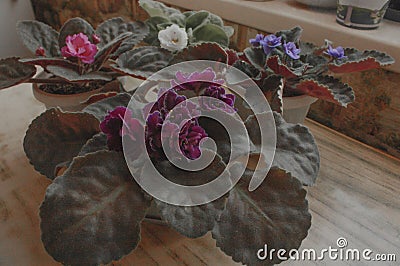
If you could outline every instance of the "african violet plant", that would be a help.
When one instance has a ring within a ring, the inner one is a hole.
[[[126,22],[121,18],[112,18],[99,25],[96,30],[86,21],[81,18],[74,18],[67,21],[58,32],[48,25],[37,21],[20,21],[17,25],[17,31],[24,45],[36,56],[22,59],[13,57],[0,60],[0,66],[2,70],[0,76],[0,89],[7,88],[24,82],[33,83],[62,84],[79,84],[83,86],[93,82],[107,82],[112,81],[121,74],[114,71],[110,68],[110,64],[122,54],[130,50],[147,36],[149,29],[143,22]],[[40,66],[51,75],[32,78],[37,70],[36,66]]]
[[[56,260],[68,265],[92,265],[105,264],[118,259],[135,249],[140,240],[140,226],[152,201],[158,209],[163,219],[173,228],[185,236],[193,238],[202,236],[211,231],[218,247],[236,261],[251,265],[270,265],[282,262],[277,256],[265,261],[258,261],[257,251],[266,244],[270,248],[290,250],[299,248],[311,224],[311,218],[303,185],[313,185],[319,171],[319,155],[314,139],[306,127],[286,123],[278,113],[273,114],[276,126],[276,150],[272,166],[265,179],[255,191],[249,192],[248,183],[256,169],[249,166],[238,183],[229,192],[218,199],[198,206],[178,206],[169,204],[152,197],[139,186],[127,165],[123,153],[133,154],[132,159],[136,166],[134,174],[141,178],[145,167],[141,160],[144,153],[148,154],[156,167],[167,178],[174,182],[187,185],[197,185],[210,181],[227,168],[231,146],[227,133],[221,125],[206,117],[183,119],[181,128],[171,120],[167,122],[166,117],[179,104],[190,98],[190,94],[207,96],[221,101],[225,105],[215,105],[204,102],[199,103],[227,114],[232,120],[236,120],[234,114],[238,113],[247,129],[252,149],[251,158],[256,162],[262,159],[259,121],[254,114],[244,107],[237,95],[226,92],[222,81],[209,68],[203,71],[191,73],[177,72],[169,87],[161,89],[155,102],[136,106],[143,111],[142,120],[131,116],[136,111],[127,108],[131,95],[124,93],[91,104],[80,112],[66,113],[58,109],[47,110],[34,120],[27,131],[24,141],[25,152],[35,169],[52,180],[40,209],[42,240],[47,251]],[[206,150],[200,149],[200,143],[207,136],[213,139],[218,147],[216,156],[208,167],[197,173],[180,169],[167,160],[161,144],[161,126],[165,126],[180,138],[178,149],[189,161],[197,158]],[[198,106],[188,103],[181,106],[181,114],[193,113]],[[145,139],[144,146],[139,142],[140,137]],[[121,145],[128,140],[129,146]]]
[[[168,7],[159,2],[150,0],[140,0],[139,4],[147,13],[151,17],[144,22],[149,26],[150,32],[145,41],[151,45],[160,46],[171,51],[180,51],[188,45],[203,42],[212,42],[217,43],[225,47],[229,46],[229,38],[233,35],[234,31],[232,27],[224,25],[223,20],[218,16],[207,11],[191,11],[181,12],[174,8]]]
[[[300,41],[302,30],[299,26],[290,30],[282,31],[269,35],[258,34],[255,38],[250,40],[251,47],[246,48],[243,55],[237,56],[233,65],[247,73],[258,84],[270,101],[275,103],[276,111],[282,108],[282,96],[289,96],[308,95],[344,106],[354,101],[354,91],[348,84],[343,83],[332,74],[348,73],[367,70],[387,66],[394,63],[394,59],[387,54],[373,50],[359,51],[353,48],[333,47],[331,42],[325,40],[325,45],[319,47],[311,43],[305,43]],[[281,86],[271,88],[270,83],[275,82],[281,78]]]

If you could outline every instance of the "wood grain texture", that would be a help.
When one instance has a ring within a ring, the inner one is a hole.
[[[400,162],[312,121],[307,121],[306,125],[310,127],[319,145],[321,156],[321,170],[316,185],[308,189],[308,197],[312,215],[312,225],[308,236],[300,248],[315,248],[317,251],[330,246],[335,248],[337,238],[346,237],[350,248],[369,248],[376,252],[397,254],[397,262],[384,263],[380,265],[397,265],[400,258]],[[0,265],[58,265],[46,252],[40,239],[38,210],[46,188],[50,181],[38,174],[28,162],[22,148],[22,139],[31,120],[45,109],[34,99],[29,84],[20,86],[0,92],[0,119],[2,123],[0,132]],[[220,251],[209,234],[197,239],[187,239],[165,226],[148,223],[144,223],[141,232],[142,242],[135,251],[112,265],[238,265]],[[366,262],[337,262],[326,260],[307,262],[286,262],[282,265],[366,265]]]

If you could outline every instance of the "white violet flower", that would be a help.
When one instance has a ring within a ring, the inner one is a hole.
[[[181,50],[187,46],[188,42],[188,36],[184,28],[180,28],[178,25],[174,24],[170,26],[163,30],[159,31],[158,36],[158,38],[160,42],[160,46],[163,48],[173,52]]]

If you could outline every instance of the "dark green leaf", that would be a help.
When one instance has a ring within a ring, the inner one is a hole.
[[[219,26],[212,24],[206,24],[204,25],[199,27],[194,30],[193,31],[193,36],[196,42],[214,42],[226,47],[229,45],[229,38],[224,29]]]
[[[237,60],[232,66],[238,69],[247,75],[249,78],[254,79],[259,79],[260,77],[260,72],[257,68],[250,64],[246,62],[241,60]],[[235,84],[231,82],[229,82],[232,84]]]
[[[47,251],[55,260],[67,265],[95,265],[106,264],[112,261],[117,260],[135,249],[140,239],[140,225],[150,204],[137,184],[133,181],[122,154],[108,151],[95,152],[82,157],[76,157],[67,171],[61,176],[55,179],[53,183],[47,188],[45,199],[40,208],[42,240]]]
[[[168,7],[164,4],[156,1],[148,0],[139,0],[139,3],[142,8],[148,13],[150,17],[157,16],[168,18],[173,15],[176,14],[180,14],[182,13],[178,10],[173,8]]]
[[[254,67],[258,68],[260,70],[264,70],[264,67],[266,63],[266,56],[262,48],[253,48],[249,47],[244,50],[244,53],[246,57]]]
[[[307,235],[311,224],[311,216],[308,210],[308,204],[305,198],[306,192],[299,181],[281,169],[272,168],[268,174],[264,182],[255,191],[249,192],[247,189],[247,183],[241,180],[230,193],[226,207],[212,232],[213,239],[216,239],[216,245],[228,255],[232,257],[234,261],[243,263],[247,265],[273,265],[281,262],[275,252],[271,261],[268,257],[265,261],[258,259],[257,254],[258,250],[268,246],[268,252],[272,249],[278,250],[283,248],[287,251],[299,248],[302,241]],[[251,177],[252,171],[246,171],[243,177],[247,179]]]
[[[66,68],[78,70],[78,65],[68,60],[60,58],[39,57],[36,58],[28,58],[20,59],[19,61],[23,63],[34,65],[38,65],[44,68],[46,68],[51,65],[56,66],[61,66]]]
[[[155,17],[151,17],[145,21],[146,24],[149,28],[149,32],[144,41],[150,45],[159,46],[159,43],[158,36],[159,29],[158,25],[169,23],[171,23],[167,18],[158,16],[153,16]]]
[[[99,70],[103,65],[109,58],[112,53],[116,52],[116,50],[120,48],[121,44],[128,38],[131,37],[132,33],[128,32],[127,32],[118,36],[111,41],[105,45],[98,51],[96,55],[95,54],[94,69],[95,69]]]
[[[126,93],[121,93],[113,97],[107,98],[105,99],[89,105],[82,110],[83,112],[88,113],[94,116],[100,121],[104,120],[104,117],[107,115],[108,111],[113,111],[116,107],[121,106],[127,106],[132,96]]]
[[[45,51],[45,55],[48,57],[55,57],[60,56],[60,47],[58,44],[58,40],[59,36],[58,32],[48,25],[37,21],[21,21],[17,23],[17,32],[23,43],[34,55],[39,47],[43,47]]]
[[[81,18],[78,17],[70,19],[69,20],[65,22],[60,31],[58,42],[60,48],[66,45],[65,41],[67,36],[82,33],[88,36],[89,40],[93,43],[92,35],[96,33],[95,32],[92,26],[85,20]]]
[[[196,238],[204,235],[214,227],[216,221],[225,207],[227,194],[224,196],[207,204],[196,206],[181,206],[171,205],[158,200],[154,199],[162,218],[173,228],[181,234],[187,237]],[[196,172],[190,172],[179,169],[171,164],[170,162],[161,162],[157,167],[163,176],[173,182],[188,186],[199,185],[209,182],[215,178],[225,170],[226,166],[221,157],[217,155],[212,163],[206,169]]]
[[[132,33],[132,35],[128,38],[124,40],[119,48],[113,54],[113,58],[117,58],[121,54],[130,50],[147,36],[149,32],[149,27],[144,23],[140,21],[135,21],[137,22],[128,22],[120,25],[119,29],[119,33],[122,34],[128,32]]]
[[[223,48],[219,45],[215,43],[201,43],[201,44],[190,46],[181,51],[176,55],[170,65],[186,61],[199,60],[206,60],[215,61],[223,63],[227,63],[227,54]]]
[[[0,90],[6,88],[10,87],[29,80],[30,78],[34,76],[36,72],[36,68],[34,66],[26,64],[19,62],[19,58],[7,58],[0,60]]]
[[[125,53],[119,56],[116,67],[114,64],[114,69],[122,73],[134,76],[144,77],[148,77],[160,70],[168,66],[173,56],[170,52],[162,48],[158,47],[148,46],[144,46]]]
[[[280,31],[275,34],[277,37],[281,36],[282,38],[282,44],[285,40],[287,42],[292,42],[297,43],[300,39],[303,30],[301,27],[297,26],[289,30],[284,30]]]
[[[67,68],[60,66],[50,65],[45,69],[54,75],[71,82],[76,82],[93,81],[98,80],[107,81],[111,81],[112,77],[108,74],[103,72],[92,72],[84,74],[80,74],[74,70],[72,69]]]
[[[93,115],[82,113],[65,113],[58,109],[49,109],[33,120],[26,133],[23,144],[25,152],[31,163],[37,171],[51,179],[55,178],[55,168],[58,164],[72,160],[79,152],[88,139],[99,132],[99,122]]]
[[[107,150],[108,150],[107,141],[107,136],[103,133],[99,133],[95,135],[90,139],[86,142],[80,151],[78,155],[79,156],[83,156],[89,153],[93,153],[98,151]]]
[[[261,89],[264,95],[268,101],[270,105],[272,111],[277,111],[275,112],[282,113],[283,111],[283,98],[284,80],[281,76],[273,75],[272,75],[265,79],[264,80]]]
[[[324,76],[321,75],[310,78],[306,78],[301,80],[297,83],[295,88],[296,92],[307,95],[338,104],[342,106],[346,106],[354,101],[355,97],[352,88],[348,84],[342,83],[339,79],[329,76]]]
[[[99,25],[96,29],[96,33],[100,38],[101,41],[98,45],[99,49],[106,45],[120,35],[119,28],[123,23],[125,23],[123,18],[119,17],[115,17],[117,18],[113,18],[106,20]]]
[[[194,13],[186,19],[186,27],[187,29],[192,28],[193,30],[202,25],[208,22],[208,20],[210,13],[207,11],[202,10]]]
[[[225,32],[229,39],[231,36],[233,36],[234,32],[234,28],[230,26],[223,26],[222,28]]]
[[[304,68],[304,66],[300,66],[299,68],[295,69],[293,69],[282,63],[279,57],[279,56],[274,55],[276,56],[270,56],[267,60],[267,65],[274,73],[278,75],[282,75],[284,77],[289,79],[296,78],[302,75]]]
[[[334,60],[329,66],[329,68],[332,72],[339,73],[347,73],[363,71],[376,68],[387,66],[394,63],[394,59],[390,56],[384,53],[372,50],[361,51],[363,52],[350,48],[345,49],[345,54],[348,58]]]

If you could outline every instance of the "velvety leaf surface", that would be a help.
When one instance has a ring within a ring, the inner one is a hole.
[[[227,54],[223,48],[219,45],[215,43],[201,43],[201,44],[190,46],[184,49],[177,54],[171,63],[171,65],[177,63],[186,61],[199,60],[204,60],[217,61],[223,63],[227,63]]]
[[[51,179],[55,178],[55,168],[58,164],[72,160],[79,152],[88,139],[99,132],[99,122],[93,115],[82,113],[65,113],[58,109],[53,108],[46,111],[33,120],[26,133],[23,144],[25,152],[30,162],[37,171]]]
[[[354,101],[355,98],[353,89],[347,84],[343,83],[338,79],[330,76],[316,76],[312,78],[307,78],[300,81],[296,84],[296,91],[307,95],[338,104],[342,106],[346,106],[350,103]]]
[[[278,167],[288,172],[299,180],[305,185],[313,185],[318,175],[319,170],[320,160],[318,148],[313,136],[307,127],[297,124],[286,123],[282,117],[282,116],[274,112],[274,116],[275,120],[277,137],[275,155],[272,166]],[[261,137],[257,121],[254,116],[250,116],[245,123],[247,129],[248,129],[250,138],[257,148],[261,142],[260,136]]]
[[[20,59],[19,61],[23,63],[42,66],[44,68],[48,68],[46,67],[52,65],[55,66],[60,66],[66,68],[77,70],[78,69],[78,65],[68,60],[60,58],[38,57],[36,58],[28,58]]]
[[[160,70],[168,66],[173,56],[170,52],[164,49],[159,47],[145,46],[133,50],[120,55],[117,61],[117,65],[113,66],[115,70],[129,75],[143,77],[148,77]]]
[[[45,55],[48,57],[56,57],[61,55],[60,48],[58,44],[58,40],[59,36],[58,32],[48,25],[38,21],[21,21],[17,23],[17,32],[24,45],[34,54],[39,47],[43,47],[45,51]]]
[[[107,98],[105,99],[89,105],[82,110],[84,112],[92,115],[98,119],[100,121],[102,121],[107,114],[108,112],[113,110],[117,107],[120,106],[124,106],[126,107],[130,101],[131,95],[130,95],[126,93],[121,93],[113,97]]]
[[[111,41],[109,42],[100,49],[95,56],[94,67],[94,69],[100,69],[104,63],[108,60],[109,56],[116,51],[120,47],[121,43],[132,35],[133,34],[127,32],[120,35],[119,35]]]
[[[306,192],[299,181],[288,173],[278,168],[272,168],[262,185],[252,192],[247,191],[247,183],[241,180],[230,193],[226,207],[212,232],[212,236],[216,241],[216,245],[228,255],[232,257],[234,261],[243,263],[247,265],[272,265],[282,262],[276,256],[276,251],[271,261],[269,258],[261,262],[257,257],[257,251],[264,248],[265,243],[268,245],[268,250],[275,249],[275,250],[284,249],[288,251],[292,249],[298,249],[303,239],[307,236],[311,223],[311,216],[308,210],[308,203],[305,198]],[[248,179],[253,173],[249,170],[244,173],[244,178]]]
[[[332,72],[339,73],[347,73],[363,71],[380,67],[387,66],[394,63],[394,59],[390,56],[384,53],[373,50],[360,51],[350,48],[345,49],[345,54],[348,58],[333,61],[329,66],[329,68]]]
[[[98,35],[99,36],[101,41],[98,45],[99,48],[103,47],[107,44],[113,40],[120,34],[119,29],[120,26],[124,23],[124,19],[121,17],[115,17],[117,18],[113,18],[106,20],[97,26],[96,31],[96,35]]]
[[[214,227],[216,221],[225,207],[227,194],[219,199],[203,205],[190,207],[186,206],[179,206],[173,205],[154,199],[156,205],[159,210],[162,217],[169,225],[171,227],[184,236],[192,238],[196,238],[204,235]],[[168,162],[163,162],[157,167],[164,176],[173,182],[188,186],[193,185],[198,185],[209,182],[215,178],[225,170],[226,166],[221,157],[217,155],[212,164],[205,169],[198,172],[190,172],[179,169]],[[170,195],[174,197],[179,195]]]
[[[167,18],[175,14],[179,14],[181,13],[178,9],[168,7],[164,4],[160,2],[151,0],[139,0],[139,5],[147,12],[150,17],[157,16],[159,16]]]
[[[45,199],[40,208],[42,240],[47,251],[55,260],[67,265],[96,265],[105,264],[119,259],[133,250],[140,240],[140,224],[144,217],[150,202],[146,200],[143,193],[137,183],[133,181],[122,154],[108,151],[102,151],[89,154],[83,157],[76,157],[69,168],[63,176],[57,177],[47,189]]]
[[[194,36],[196,42],[215,42],[223,46],[227,47],[229,44],[229,38],[224,29],[219,26],[212,24],[206,24],[202,26],[201,26],[194,30],[193,31],[193,38]]]
[[[128,22],[121,25],[120,24],[119,30],[119,34],[122,34],[128,32],[132,33],[132,35],[123,41],[121,45],[113,54],[113,58],[116,58],[123,53],[129,51],[137,44],[145,38],[149,32],[149,27],[144,23],[140,21],[135,21],[137,22]]]
[[[230,49],[226,49],[225,52],[226,52],[228,56],[228,60],[227,64],[229,65],[233,65],[238,59],[239,61],[239,57],[238,52],[234,51],[236,50]]]
[[[193,30],[197,28],[199,26],[208,22],[208,17],[209,19],[210,14],[208,11],[200,10],[202,11],[195,12],[191,15],[186,18],[186,27],[187,29],[192,28]]]
[[[107,143],[107,136],[103,133],[99,133],[95,135],[84,144],[78,155],[79,156],[83,156],[89,153],[93,153],[98,151],[107,150],[108,150]]]
[[[246,57],[250,62],[253,65],[260,70],[264,70],[264,67],[266,63],[266,56],[262,48],[253,48],[249,47],[244,50],[244,53]]]
[[[301,72],[302,68],[295,70],[293,70],[291,69],[281,62],[278,56],[272,56],[267,59],[267,65],[274,73],[278,75],[282,75],[284,77],[289,79],[294,78],[296,78],[301,75],[302,71]]]
[[[34,66],[21,63],[18,58],[8,58],[0,60],[0,90],[6,88],[13,86],[26,81],[35,75],[36,69]]]
[[[265,79],[264,80],[261,89],[269,104],[271,108],[271,110],[280,113],[284,112],[283,111],[283,98],[284,81],[282,77],[280,76],[272,75]]]
[[[79,34],[77,33],[82,33],[88,36],[89,40],[93,43],[93,41],[92,36],[95,32],[93,28],[90,23],[83,19],[78,17],[70,19],[64,23],[60,30],[58,42],[60,48],[66,45],[65,41],[67,36],[70,35]]]
[[[280,35],[282,38],[282,44],[283,42],[284,41],[297,43],[300,39],[302,32],[303,31],[301,27],[297,26],[289,30],[283,30],[276,33],[275,35],[279,37]]]
[[[75,70],[60,66],[50,65],[46,67],[47,70],[54,75],[71,82],[75,82],[94,81],[94,80],[111,81],[112,77],[108,74],[103,72],[91,72],[84,74],[80,74],[76,71]]]
[[[232,66],[240,70],[244,73],[249,77],[254,80],[254,79],[258,79],[260,76],[260,72],[257,68],[250,64],[246,62],[241,60],[237,60]]]

